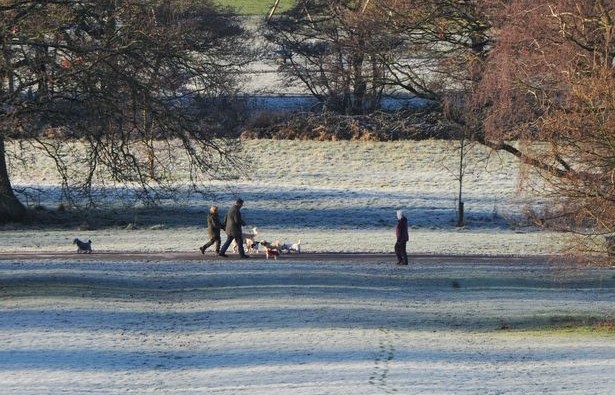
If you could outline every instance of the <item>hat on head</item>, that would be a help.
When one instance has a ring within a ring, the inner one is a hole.
[[[236,201],[236,204],[242,204],[245,202],[240,198],[239,197]]]

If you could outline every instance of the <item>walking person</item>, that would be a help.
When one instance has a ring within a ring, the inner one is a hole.
[[[208,231],[209,241],[205,244],[199,248],[201,254],[204,254],[205,250],[211,246],[215,244],[215,250],[217,254],[220,252],[221,238],[220,233],[222,226],[219,217],[218,212],[218,208],[216,205],[212,205],[209,212],[207,221],[208,225]]]
[[[237,199],[234,205],[229,210],[227,214],[225,224],[226,222],[225,230],[227,234],[227,238],[218,255],[223,257],[227,257],[226,252],[233,240],[235,240],[238,247],[240,258],[250,258],[245,253],[243,244],[242,227],[245,224],[242,218],[240,210],[244,203],[242,199]]]
[[[408,260],[406,248],[406,245],[409,239],[408,228],[408,222],[402,210],[397,210],[396,215],[397,213],[396,238],[395,251],[397,258],[397,265],[408,265]]]

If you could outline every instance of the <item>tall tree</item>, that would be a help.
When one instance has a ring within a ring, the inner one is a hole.
[[[582,233],[597,241],[594,245],[604,250],[602,235],[612,235],[615,231],[615,3],[606,1],[557,0],[537,3],[529,0],[516,0],[492,9],[494,43],[467,107],[467,113],[480,122],[474,125],[480,130],[485,142],[494,147],[504,147],[530,166],[528,174],[537,176],[541,187],[554,198],[556,218],[547,214],[539,220],[559,223],[565,229]],[[509,141],[518,142],[514,147]]]
[[[387,41],[381,48],[392,48],[394,45],[383,26],[372,23],[373,19],[366,16],[371,11],[362,6],[360,2],[348,0],[299,1],[292,9],[274,16],[275,5],[267,20],[265,37],[286,55],[279,68],[290,80],[299,81],[329,110],[342,113],[355,114],[369,113],[378,107],[384,86],[383,74],[386,70],[381,60],[372,50],[377,47],[376,41]]]
[[[220,111],[207,111],[221,97],[228,97],[236,92],[238,69],[249,59],[249,43],[239,21],[229,10],[221,9],[208,0],[189,1],[177,0],[101,0],[91,1],[39,0],[10,0],[0,3],[0,199],[0,222],[20,219],[25,211],[12,192],[5,160],[5,141],[26,139],[36,142],[39,149],[54,158],[66,187],[73,187],[87,195],[98,173],[107,172],[115,182],[138,185],[147,197],[154,186],[163,184],[171,172],[165,168],[164,156],[172,156],[173,146],[180,145],[190,159],[194,175],[217,173],[237,164],[232,154],[234,141],[214,138],[214,127],[228,127],[233,118]],[[66,143],[77,138],[86,144],[79,172],[69,167],[65,157]]]

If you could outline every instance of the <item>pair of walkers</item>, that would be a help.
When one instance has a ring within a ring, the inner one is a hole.
[[[213,205],[208,216],[208,232],[210,240],[204,245],[199,248],[202,255],[206,249],[215,244],[216,253],[220,256],[227,257],[226,252],[233,240],[235,240],[238,247],[240,258],[250,258],[245,253],[243,245],[242,226],[246,224],[242,219],[240,210],[243,205],[243,199],[237,199],[235,203],[229,210],[226,216],[225,222],[221,224],[218,214],[218,207]],[[227,238],[224,244],[220,247],[221,241],[221,229],[224,228],[227,234]]]

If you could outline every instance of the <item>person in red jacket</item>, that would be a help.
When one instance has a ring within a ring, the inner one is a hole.
[[[402,210],[397,210],[396,214],[398,220],[396,228],[396,238],[395,251],[397,258],[397,265],[408,265],[408,259],[406,249],[406,245],[409,239],[408,228],[408,222]]]

